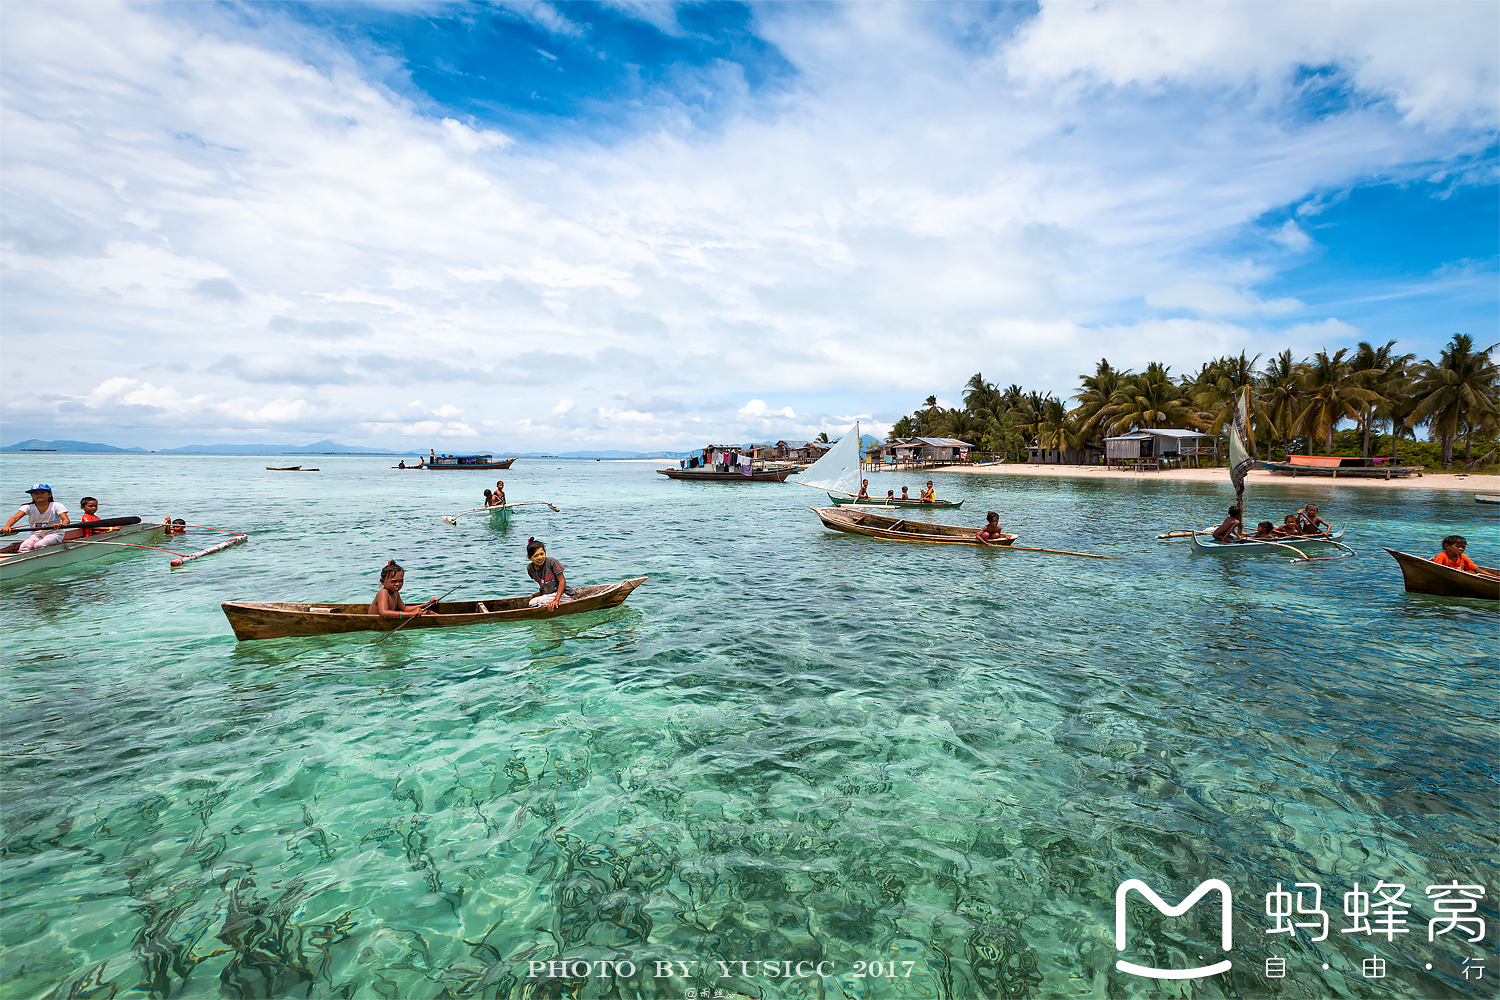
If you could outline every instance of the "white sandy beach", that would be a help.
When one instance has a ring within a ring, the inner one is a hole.
[[[1140,473],[1124,472],[1099,466],[1018,464],[956,466],[913,471],[991,475],[1056,476],[1075,478],[1095,478],[1119,481],[1134,480],[1169,480],[1229,483],[1228,468],[1188,468]],[[1374,478],[1313,476],[1292,476],[1276,475],[1264,470],[1254,470],[1246,477],[1249,483],[1315,485],[1337,487],[1399,489],[1438,489],[1493,493],[1500,492],[1500,476],[1456,473],[1426,473],[1408,478],[1387,480]]]

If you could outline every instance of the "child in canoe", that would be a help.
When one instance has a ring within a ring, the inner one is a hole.
[[[1467,542],[1465,537],[1460,535],[1449,535],[1442,540],[1442,552],[1433,557],[1431,561],[1444,566],[1487,577],[1493,576],[1473,562],[1466,554]]]
[[[381,590],[377,592],[369,607],[368,614],[383,617],[399,617],[436,614],[431,608],[439,602],[434,600],[425,605],[411,605],[404,603],[400,595],[404,582],[404,569],[391,559],[382,569],[380,578]]]
[[[994,545],[1002,534],[997,512],[989,511],[986,516],[987,520],[985,526],[976,533],[975,537],[981,543],[988,546]]]
[[[576,596],[574,590],[566,584],[563,565],[556,559],[548,556],[544,544],[530,537],[527,542],[528,574],[538,585],[539,591],[530,597],[528,606],[534,607],[545,606],[554,610],[561,602],[573,600]]]
[[[1222,543],[1236,540],[1243,537],[1241,517],[1241,508],[1237,506],[1231,506],[1225,519],[1220,525],[1211,532],[1213,540]]]

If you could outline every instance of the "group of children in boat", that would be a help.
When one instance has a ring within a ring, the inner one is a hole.
[[[1305,508],[1285,516],[1283,523],[1278,526],[1269,521],[1259,522],[1256,531],[1249,535],[1244,534],[1241,507],[1232,505],[1225,520],[1210,533],[1214,540],[1221,543],[1244,540],[1266,540],[1273,541],[1281,538],[1329,535],[1333,527],[1320,517],[1318,504],[1308,504]]]
[[[927,481],[925,488],[921,489],[918,498],[919,502],[937,502],[933,481]],[[908,502],[912,500],[909,495],[909,487],[902,486],[900,498],[895,496],[894,490],[888,490],[885,500],[889,502],[899,500]],[[871,500],[868,490],[869,480],[861,480],[861,486],[856,499],[865,500]]]
[[[487,508],[506,505],[506,500],[503,481],[497,481],[495,490],[486,489],[483,491],[484,499],[484,507]]]
[[[20,543],[16,551],[24,553],[63,542],[67,529],[72,526],[68,509],[54,500],[51,486],[46,483],[38,483],[26,491],[30,496],[30,502],[19,509],[0,529],[0,534],[12,534],[19,530],[14,527],[23,517],[32,533]],[[99,501],[90,495],[80,500],[80,526],[102,519],[97,514]],[[83,527],[83,537],[101,534],[110,529],[93,529]]]

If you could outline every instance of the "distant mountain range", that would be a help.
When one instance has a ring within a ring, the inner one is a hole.
[[[329,439],[299,447],[277,444],[198,444],[159,450],[158,454],[283,455],[365,455],[420,456],[427,453],[414,450],[402,451],[340,444]],[[32,439],[0,447],[0,452],[50,451],[84,453],[123,453],[144,454],[153,453],[141,447],[122,448],[105,444],[65,440],[46,441]],[[528,458],[607,459],[682,459],[698,453],[694,450],[682,452],[657,451],[645,453],[616,450],[590,450],[559,453],[493,453],[505,457]],[[879,444],[880,440],[871,435],[861,435],[862,448]]]

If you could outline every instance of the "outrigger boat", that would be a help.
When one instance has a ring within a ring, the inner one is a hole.
[[[158,540],[167,527],[166,521],[144,522],[137,518],[134,523],[103,531],[86,539],[83,525],[71,526],[61,543],[20,553],[19,542],[0,548],[0,580],[11,580],[38,572],[96,559],[112,554],[128,553],[140,550],[135,546]]]
[[[1220,542],[1213,540],[1210,532],[1196,532],[1191,535],[1191,547],[1198,552],[1220,554],[1254,554],[1285,553],[1288,548],[1300,550],[1314,544],[1338,544],[1346,532],[1341,528],[1325,535],[1287,536],[1269,540],[1246,538]]]
[[[491,454],[449,455],[434,455],[431,460],[414,465],[405,466],[406,469],[425,469],[433,471],[446,470],[508,470],[516,459],[512,458],[496,462]]]
[[[1425,466],[1394,465],[1383,459],[1331,456],[1291,455],[1286,462],[1260,461],[1261,467],[1274,474],[1295,476],[1302,475],[1329,476],[1336,478],[1341,475],[1348,477],[1403,478],[1413,475],[1422,476]]]
[[[481,601],[439,602],[435,614],[392,618],[368,614],[368,603],[353,604],[335,603],[224,602],[221,607],[239,641],[361,632],[388,632],[517,621],[548,619],[619,606],[648,578],[642,576],[611,584],[575,587],[576,599],[564,602],[555,609],[529,606],[530,597],[504,598]]]
[[[1500,570],[1489,567],[1479,567],[1482,572],[1478,574],[1443,565],[1421,557],[1385,547],[1386,551],[1396,560],[1402,570],[1405,592],[1455,597],[1468,597],[1500,601]]]
[[[843,532],[894,541],[910,541],[941,544],[964,544],[983,547],[973,527],[953,526],[917,520],[909,520],[841,507],[821,508],[813,507],[814,511],[826,527]],[[992,544],[1010,546],[1018,536],[1013,534],[1003,534]]]
[[[911,499],[866,497],[866,498],[839,496],[829,493],[827,498],[836,506],[864,506],[939,509],[957,509],[962,507],[964,500],[953,501],[945,500],[926,501]]]

